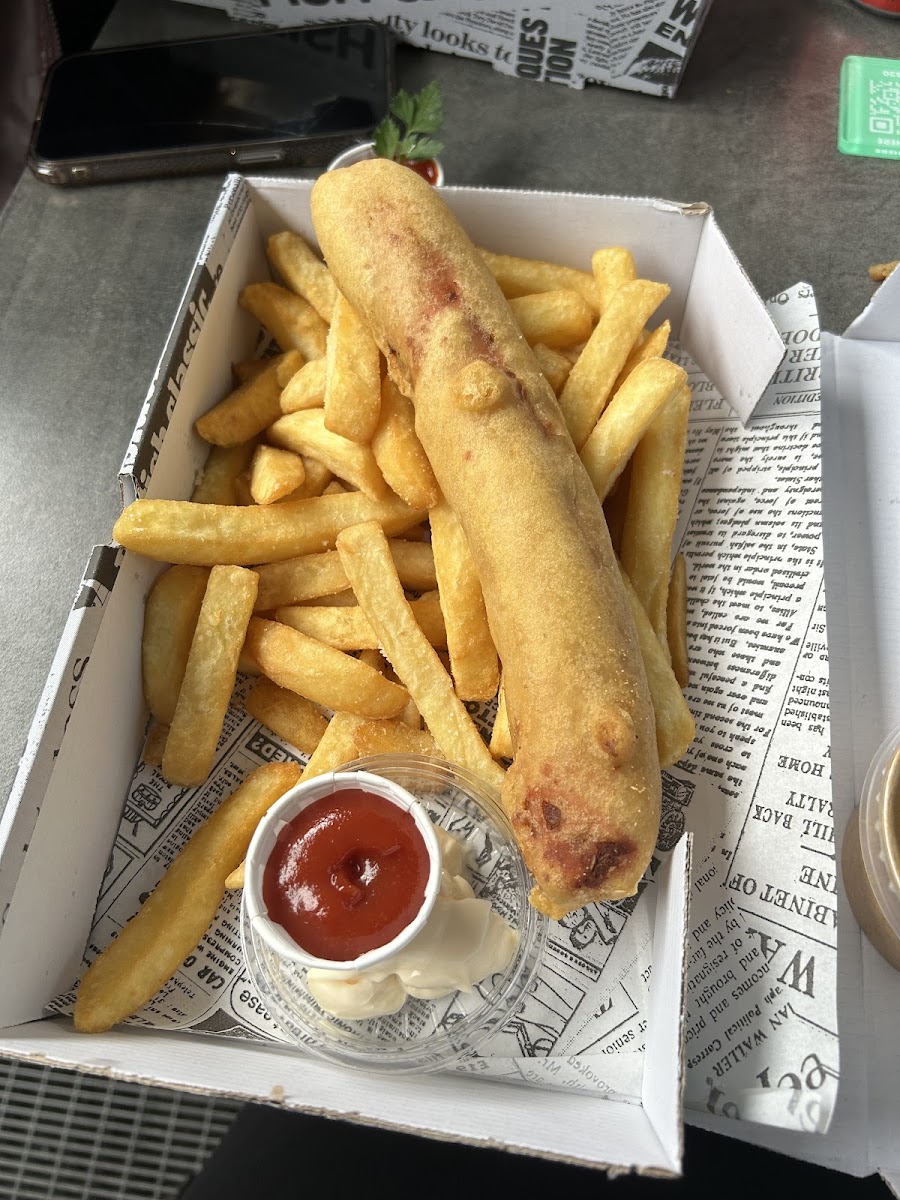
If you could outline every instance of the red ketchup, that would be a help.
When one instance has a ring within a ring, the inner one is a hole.
[[[436,185],[438,178],[438,170],[437,163],[432,159],[415,161],[401,160],[403,165],[419,174],[431,185]]]
[[[317,958],[346,962],[390,942],[409,925],[422,907],[430,866],[429,851],[412,815],[384,797],[350,787],[314,801],[282,828],[264,869],[262,890],[269,917],[281,926],[302,949]]]

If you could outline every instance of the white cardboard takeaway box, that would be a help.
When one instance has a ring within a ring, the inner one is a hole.
[[[419,47],[483,61],[501,73],[533,80],[560,83],[579,88],[589,81],[665,97],[674,96],[711,4],[711,0],[611,0],[599,3],[558,0],[552,5],[509,0],[497,5],[491,0],[444,0],[438,5],[429,0],[190,0],[226,11],[231,18],[277,26],[363,20],[387,25],[400,40]]]
[[[689,850],[683,841],[660,871],[644,1073],[638,1103],[445,1075],[397,1079],[352,1075],[275,1046],[127,1027],[99,1037],[78,1036],[66,1021],[41,1019],[44,1006],[77,976],[98,890],[146,723],[138,672],[143,600],[159,566],[112,548],[96,550],[42,699],[14,790],[0,825],[0,966],[0,1051],[114,1075],[256,1099],[275,1099],[291,1107],[588,1164],[671,1173],[680,1169],[684,934]],[[562,262],[583,260],[584,248],[606,242],[633,246],[641,272],[669,280],[673,289],[665,310],[684,344],[742,416],[748,416],[781,356],[783,344],[705,206],[600,197],[449,189],[445,194],[473,236],[500,251],[523,251]],[[235,302],[244,283],[267,276],[264,237],[287,226],[309,233],[309,182],[230,178],[214,213],[125,461],[122,484],[126,501],[137,495],[186,498],[206,452],[191,430],[195,417],[228,390],[231,361],[253,350],[255,325]],[[39,900],[51,878],[60,903],[50,919]]]

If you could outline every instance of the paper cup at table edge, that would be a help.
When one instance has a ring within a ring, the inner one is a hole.
[[[283,796],[265,815],[257,828],[247,853],[242,901],[252,928],[275,953],[308,969],[321,969],[350,974],[369,968],[393,955],[415,937],[426,924],[440,890],[442,861],[440,847],[432,822],[420,802],[401,786],[384,777],[361,771],[338,771],[324,774],[298,784]],[[262,893],[263,874],[281,829],[312,803],[348,788],[359,789],[385,798],[412,816],[425,843],[429,858],[429,872],[422,904],[413,920],[390,941],[351,960],[322,959],[303,950],[279,923],[270,918]]]
[[[844,834],[841,855],[841,870],[850,907],[863,932],[876,950],[891,966],[900,971],[900,847],[896,831],[900,825],[900,726],[885,739],[874,758],[867,774],[859,804],[852,813]]]

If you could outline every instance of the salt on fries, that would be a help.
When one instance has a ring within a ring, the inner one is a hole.
[[[299,778],[308,779],[365,755],[414,752],[459,762],[499,789],[515,747],[478,576],[461,524],[443,498],[415,428],[415,406],[388,375],[366,324],[338,291],[322,260],[298,234],[283,231],[268,240],[267,254],[279,283],[250,284],[239,300],[273,338],[272,357],[234,363],[235,388],[196,422],[196,430],[212,447],[191,501],[141,500],[127,507],[114,528],[115,538],[129,549],[171,564],[147,596],[142,650],[145,696],[153,718],[142,757],[173,782],[196,786],[206,778],[238,668],[257,676],[244,701],[246,712],[310,759],[305,769],[278,764],[257,769],[191,838],[136,917],[86,973],[78,993],[76,1026],[100,1031],[135,1012],[167,981],[209,926],[225,889],[243,886],[243,857],[260,816]],[[606,513],[635,622],[654,707],[659,757],[665,767],[683,754],[695,729],[681,689],[687,685],[687,572],[683,556],[671,557],[690,399],[685,371],[665,359],[669,324],[646,326],[669,289],[640,277],[629,250],[616,246],[597,249],[588,270],[482,251],[559,401],[570,432]],[[497,713],[488,749],[463,704],[497,696]]]
[[[244,858],[260,818],[299,779],[300,769],[294,764],[273,763],[257,768],[191,837],[141,908],[86,972],[78,988],[74,1016],[76,1029],[86,1032],[103,1032],[135,1013],[164,986],[203,937],[225,895],[225,880]]]

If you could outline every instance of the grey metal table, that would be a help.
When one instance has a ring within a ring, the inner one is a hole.
[[[676,100],[669,101],[597,87],[582,92],[499,76],[487,64],[401,48],[400,80],[411,89],[438,78],[449,114],[444,163],[450,183],[599,192],[709,201],[755,286],[766,296],[802,278],[815,285],[823,327],[840,332],[873,294],[866,266],[900,255],[896,200],[900,163],[842,156],[836,149],[839,68],[848,53],[900,58],[900,24],[869,15],[845,0],[719,0],[710,14]],[[0,531],[3,546],[0,704],[6,736],[0,746],[0,805],[9,793],[29,725],[89,549],[107,538],[119,506],[116,473],[222,178],[210,177],[113,185],[76,190],[56,189],[25,176],[0,219]],[[102,36],[104,46],[234,28],[221,13],[158,1],[122,0]]]

